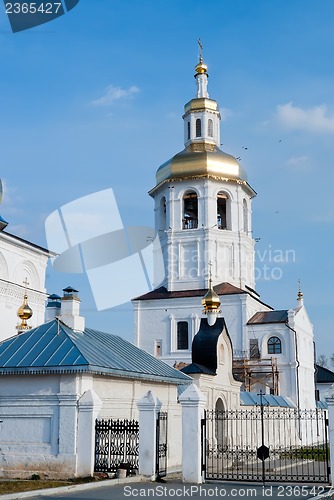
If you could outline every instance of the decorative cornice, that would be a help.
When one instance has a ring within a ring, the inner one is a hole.
[[[221,176],[217,176],[210,174],[204,174],[200,175],[187,175],[183,177],[172,177],[164,180],[158,184],[147,193],[151,196],[155,193],[154,192],[167,183],[173,183],[188,180],[186,181],[193,180],[204,179],[215,180],[240,185],[244,187],[248,191],[252,197],[255,197],[257,193],[248,183],[247,181],[239,179],[234,179],[226,177]]]

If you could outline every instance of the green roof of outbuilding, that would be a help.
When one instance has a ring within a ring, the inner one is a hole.
[[[119,336],[87,328],[82,333],[73,330],[60,321],[54,320],[26,332],[1,342],[0,347],[0,375],[17,374],[41,374],[87,372],[104,375],[129,378],[152,380],[175,383],[192,383],[191,378],[135,346]]]

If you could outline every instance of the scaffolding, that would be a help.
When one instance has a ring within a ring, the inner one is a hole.
[[[279,371],[277,365],[277,358],[262,358],[258,357],[256,358],[242,357],[242,358],[233,358],[233,372],[234,378],[243,383],[243,390],[251,392],[257,389],[253,386],[260,386],[264,393],[269,393],[273,395],[279,395]]]

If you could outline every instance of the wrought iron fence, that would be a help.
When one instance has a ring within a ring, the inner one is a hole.
[[[139,422],[135,420],[118,420],[111,419],[107,420],[96,420],[95,429],[95,472],[115,472],[122,463],[130,474],[135,472],[138,468],[139,442]]]
[[[207,479],[266,481],[329,482],[329,473],[328,422],[325,410],[302,410],[291,408],[275,408],[261,405],[252,409],[247,409],[227,411],[207,411],[202,424],[203,461],[202,466]]]
[[[168,422],[167,417],[167,412],[159,412],[156,423],[156,473],[158,478],[165,477],[167,472],[167,426]]]

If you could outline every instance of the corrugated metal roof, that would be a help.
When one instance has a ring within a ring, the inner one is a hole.
[[[145,294],[141,296],[134,298],[133,301],[148,300],[159,300],[180,298],[195,297],[203,297],[208,289],[190,290],[169,291],[164,287],[159,287],[159,288]],[[252,297],[258,302],[272,309],[272,307],[260,300],[259,294],[247,286],[248,290],[241,289],[227,282],[223,282],[214,286],[213,289],[219,296],[228,295],[248,294]]]
[[[263,404],[266,405],[276,407],[290,407],[294,409],[295,405],[289,398],[281,396],[276,396],[265,394],[262,397]],[[256,393],[241,391],[240,396],[241,405],[250,406],[259,406],[261,403],[261,397]]]
[[[74,331],[61,322],[54,320],[38,327],[4,341],[0,343],[0,374],[73,372],[82,371],[125,377],[175,382],[173,383],[192,383],[191,378],[135,346],[121,337],[100,331],[87,328],[84,333]]]
[[[286,310],[279,310],[275,311],[262,311],[255,313],[255,315],[251,317],[247,324],[257,324],[278,323],[285,323],[288,319],[288,311]]]

